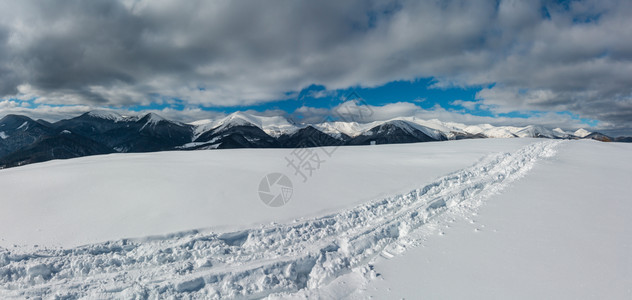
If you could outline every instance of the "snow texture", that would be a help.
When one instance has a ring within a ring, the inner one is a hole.
[[[93,156],[67,160],[58,160],[0,171],[0,247],[62,247],[66,248],[126,238],[160,235],[200,228],[217,232],[235,231],[270,222],[289,222],[297,218],[321,216],[377,199],[381,199],[408,192],[441,176],[470,166],[483,156],[491,153],[512,152],[537,140],[533,139],[475,139],[445,142],[369,146],[313,148],[315,154],[325,161],[306,182],[287,165],[286,158],[291,155],[293,149],[242,149],[207,151],[171,151],[151,153],[130,153]],[[294,186],[292,200],[281,208],[270,209],[258,198],[257,189],[262,178],[272,172],[284,173],[292,179]]]
[[[420,237],[432,220],[449,212],[461,211],[497,193],[530,170],[536,161],[553,156],[560,141],[545,141],[531,144],[512,153],[503,153],[486,157],[472,166],[440,178],[425,186],[405,194],[363,204],[322,217],[305,219],[286,224],[270,224],[228,233],[189,231],[158,238],[128,239],[94,244],[66,249],[43,249],[25,253],[14,252],[9,249],[0,249],[0,294],[5,298],[47,297],[66,298],[164,298],[168,297],[213,298],[258,298],[268,296],[287,296],[294,292],[316,289],[330,283],[353,269],[362,268],[367,276],[373,278],[377,276],[367,263],[378,256],[392,256],[418,244]]]
[[[632,180],[632,145],[591,141],[566,141],[558,146],[554,157],[541,161],[522,179],[513,183],[501,193],[484,200],[479,207],[444,213],[419,231],[434,230],[437,234],[423,236],[420,245],[392,258],[379,257],[368,264],[338,278],[327,286],[316,290],[306,290],[286,298],[339,298],[343,296],[347,299],[632,299],[632,218],[632,190],[629,184]],[[367,279],[363,273],[368,271],[380,274],[376,280]]]

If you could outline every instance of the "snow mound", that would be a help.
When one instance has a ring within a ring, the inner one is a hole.
[[[411,233],[429,230],[429,221],[445,213],[471,206],[496,193],[529,171],[537,160],[554,155],[559,141],[544,141],[527,146],[513,153],[504,153],[488,157],[470,167],[438,179],[429,185],[406,194],[367,203],[323,217],[299,220],[289,224],[274,224],[223,234],[195,231],[184,232],[162,237],[106,242],[69,249],[43,249],[30,253],[19,253],[0,248],[0,295],[9,298],[46,297],[71,298],[166,298],[170,297],[209,298],[259,298],[321,287],[340,276],[380,255],[387,257],[404,251],[417,242]]]

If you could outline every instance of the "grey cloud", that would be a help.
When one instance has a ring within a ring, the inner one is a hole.
[[[628,1],[590,0],[558,4],[554,1],[486,1],[482,0],[418,1],[407,0],[395,1],[150,1],[69,0],[65,1],[3,1],[0,5],[0,98],[35,96],[41,104],[61,104],[124,107],[174,97],[182,99],[190,106],[238,106],[288,98],[309,85],[325,85],[329,90],[354,86],[375,86],[394,80],[434,77],[438,80],[436,86],[494,86],[479,93],[479,104],[496,112],[540,110],[547,111],[570,111],[583,117],[598,119],[606,126],[632,127],[632,21],[632,3]]]

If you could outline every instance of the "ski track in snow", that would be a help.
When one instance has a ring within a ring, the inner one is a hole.
[[[271,295],[286,296],[297,291],[322,287],[341,275],[359,269],[369,279],[376,276],[368,264],[373,259],[380,257],[388,258],[418,244],[421,233],[428,232],[437,227],[433,220],[447,213],[461,213],[477,206],[486,198],[498,192],[530,170],[538,159],[553,156],[560,141],[544,141],[529,145],[515,152],[487,156],[472,166],[445,176],[426,186],[406,194],[365,204],[320,218],[299,220],[289,224],[272,224],[238,232],[220,234],[195,230],[166,236],[140,239],[126,239],[66,249],[42,249],[27,253],[19,253],[10,249],[0,249],[0,298],[40,297],[58,299],[91,298],[162,298],[171,296],[191,298],[261,298]]]

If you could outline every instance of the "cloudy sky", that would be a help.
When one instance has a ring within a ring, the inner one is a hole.
[[[321,1],[260,1],[78,0],[36,1],[0,1],[0,117],[12,112],[52,120],[68,117],[95,108],[108,108],[128,112],[158,111],[164,116],[185,121],[213,117],[239,110],[257,111],[261,114],[299,115],[306,120],[316,119],[346,100],[350,92],[360,95],[375,112],[375,118],[413,115],[425,118],[470,123],[515,124],[541,124],[568,129],[587,127],[618,134],[632,134],[632,1],[589,0],[585,1],[406,1]]]

